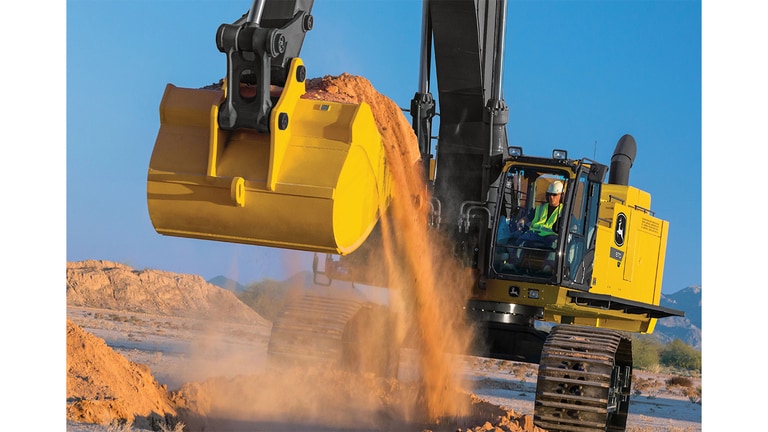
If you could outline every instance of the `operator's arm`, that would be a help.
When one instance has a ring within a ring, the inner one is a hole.
[[[535,213],[535,209],[521,210],[518,216],[517,225],[517,230],[527,230],[530,226],[531,222],[533,219]]]
[[[559,231],[560,223],[561,219],[559,215],[558,216],[555,222],[552,227],[552,230],[556,236]]]

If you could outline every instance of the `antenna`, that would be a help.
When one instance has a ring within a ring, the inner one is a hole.
[[[596,152],[597,140],[594,141],[593,156],[593,160],[596,160]]]

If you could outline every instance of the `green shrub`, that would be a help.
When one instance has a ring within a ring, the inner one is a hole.
[[[652,370],[657,368],[659,364],[659,359],[661,346],[658,342],[651,338],[635,338],[632,342],[632,347],[634,367],[645,370]]]
[[[289,290],[282,282],[266,279],[249,285],[243,292],[237,293],[237,296],[242,302],[250,307],[267,320],[274,321],[277,316],[283,308],[288,299],[287,296]]]
[[[662,365],[675,368],[682,369],[701,371],[702,360],[701,353],[696,350],[679,339],[676,339],[664,346],[660,353],[659,360]]]

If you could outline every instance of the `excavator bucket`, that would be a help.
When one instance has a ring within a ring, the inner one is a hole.
[[[346,255],[362,244],[391,200],[391,180],[382,143],[370,106],[305,99],[301,97],[305,92],[304,72],[300,58],[292,61],[288,80],[270,115],[270,134],[248,129],[224,130],[218,126],[218,110],[224,99],[224,90],[180,88],[168,83],[160,107],[161,125],[151,157],[147,180],[147,203],[152,224],[159,234]]]

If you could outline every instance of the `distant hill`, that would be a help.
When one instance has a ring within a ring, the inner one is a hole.
[[[702,287],[698,285],[688,287],[669,295],[662,294],[661,305],[667,307],[686,311],[686,318],[694,325],[700,328],[702,327]]]
[[[245,290],[246,286],[241,284],[235,280],[226,277],[221,275],[213,278],[207,281],[209,283],[233,292],[237,294]]]
[[[144,313],[159,315],[195,318],[206,318],[215,320],[242,323],[267,324],[265,319],[238,299],[235,294],[205,281],[201,276],[175,273],[152,269],[136,270],[123,264],[104,260],[88,260],[77,262],[67,262],[67,305]]]
[[[684,311],[686,317],[671,317],[658,320],[653,334],[656,339],[666,343],[675,339],[679,339],[701,351],[702,337],[702,287],[697,285],[688,287],[669,295],[662,294],[660,305],[666,307]]]

